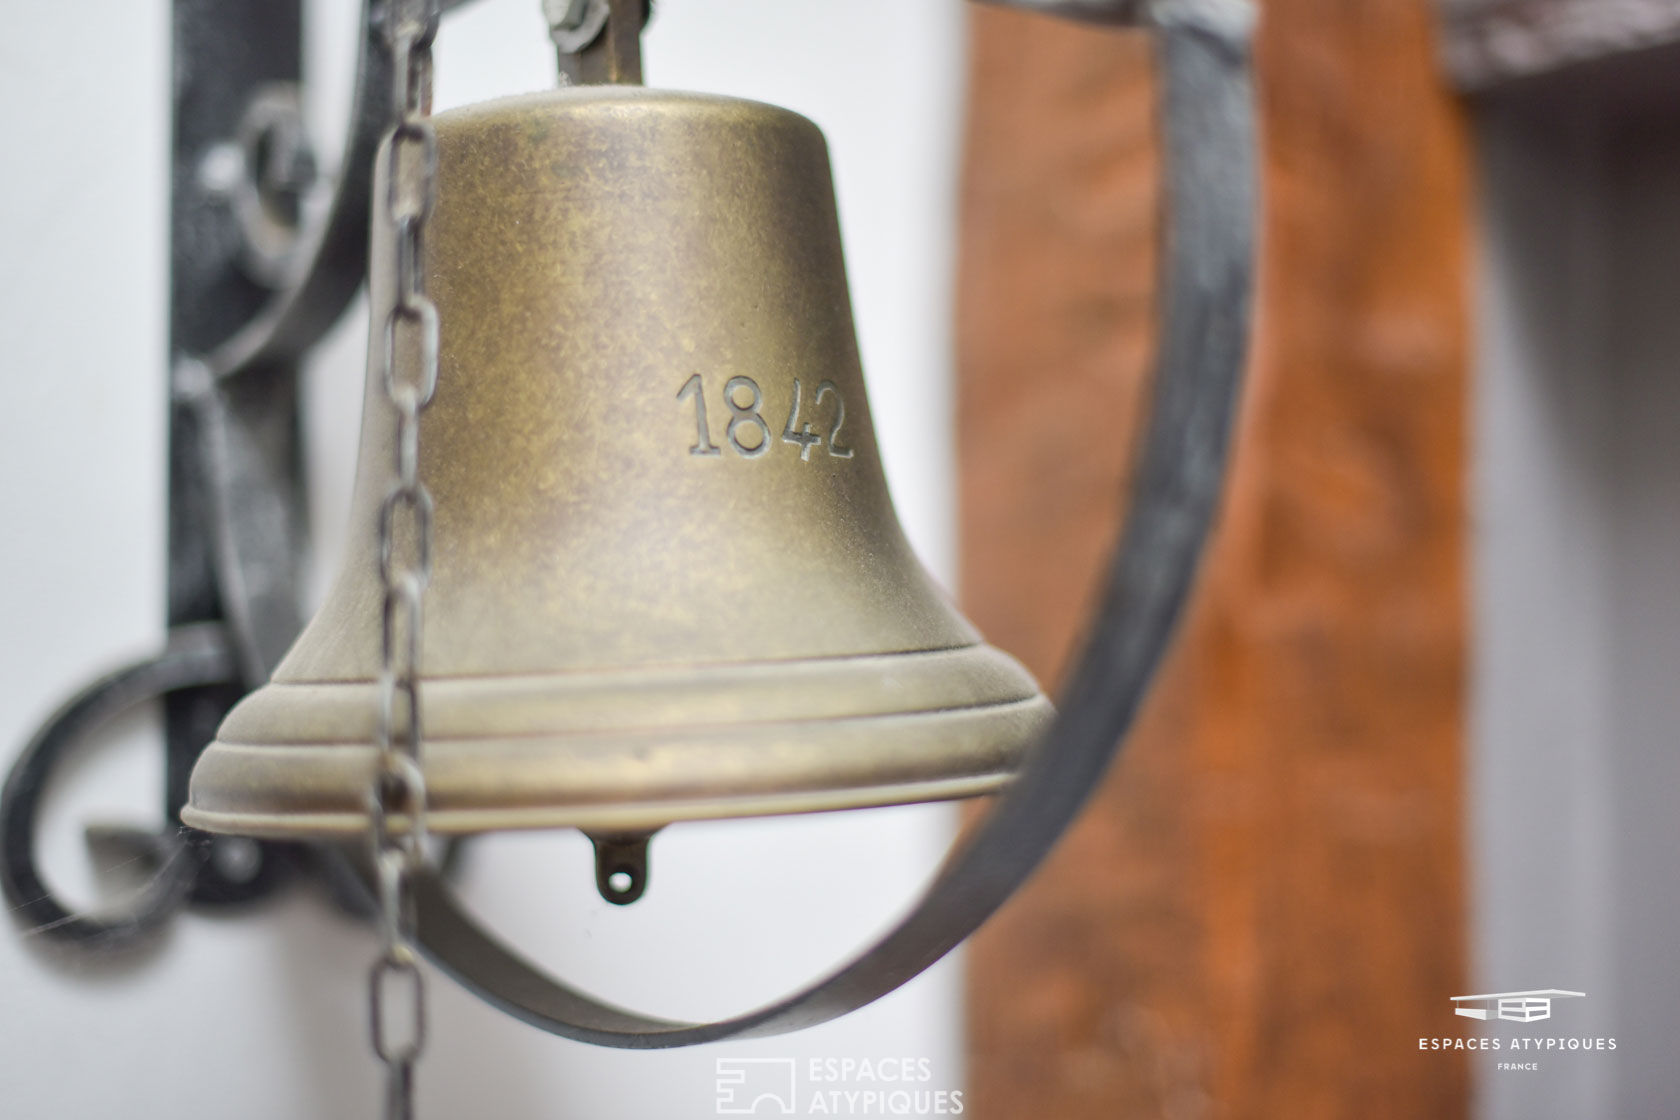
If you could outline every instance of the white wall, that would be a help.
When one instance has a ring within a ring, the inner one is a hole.
[[[163,610],[169,8],[165,0],[7,0],[0,49],[0,135],[7,148],[0,184],[0,386],[0,758],[91,672],[157,646]],[[866,370],[888,473],[911,538],[937,575],[953,572],[948,312],[962,28],[958,0],[664,0],[647,44],[653,82],[774,100],[813,117],[830,136]],[[108,963],[65,952],[13,922],[0,946],[0,1113],[216,1120],[374,1115],[376,1075],[364,1041],[363,976],[374,942],[305,889],[249,913],[181,918],[151,954]],[[607,997],[674,1016],[738,1011],[810,979],[883,928],[928,877],[951,832],[948,811],[923,809],[672,829],[655,844],[652,886],[644,902],[620,911],[595,898],[586,844],[574,836],[494,837],[472,850],[466,892],[526,950]],[[422,1115],[653,1120],[713,1114],[713,1059],[730,1055],[930,1058],[937,1088],[961,1087],[959,974],[950,961],[896,995],[844,1021],[787,1039],[651,1055],[603,1052],[547,1037],[490,1010],[434,976],[433,1032],[421,1075]],[[154,821],[161,798],[153,723],[140,714],[85,757],[49,800],[43,852],[56,884],[69,897],[91,903],[103,876],[89,864],[78,831],[85,820]],[[438,50],[439,107],[549,84],[551,63],[536,0],[484,0],[446,21]],[[307,376],[317,588],[343,544],[366,313],[357,311],[336,332]],[[335,135],[348,79],[349,3],[314,0],[310,62],[321,82],[311,116]]]
[[[1674,1043],[1680,1036],[1680,971],[1673,959],[1680,927],[1680,814],[1673,809],[1680,776],[1680,440],[1680,132],[1672,110],[1680,90],[1680,53],[1673,51],[1514,90],[1482,110],[1478,122],[1483,178],[1481,345],[1476,378],[1475,593],[1470,766],[1473,992],[1557,988],[1588,994],[1557,1005],[1553,1019],[1537,1025],[1493,1024],[1498,1034],[1617,1039],[1615,1053],[1541,1054],[1536,1072],[1498,1071],[1494,1054],[1474,1060],[1479,1116],[1486,1119],[1673,1116],[1680,1098]]]

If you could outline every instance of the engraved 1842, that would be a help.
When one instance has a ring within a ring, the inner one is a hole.
[[[819,382],[810,401],[810,419],[802,419],[803,389],[800,379],[793,379],[791,405],[778,442],[798,448],[799,459],[809,462],[814,450],[821,447],[830,458],[852,459],[854,450],[842,443],[841,434],[846,418],[846,405],[840,389],[829,379]],[[729,415],[724,431],[724,442],[739,456],[751,459],[764,456],[778,439],[762,413],[764,398],[760,386],[752,377],[736,376],[728,378],[718,399]],[[687,379],[677,393],[677,400],[692,399],[694,411],[695,439],[689,454],[704,457],[722,456],[723,448],[713,441],[704,380],[698,372]]]

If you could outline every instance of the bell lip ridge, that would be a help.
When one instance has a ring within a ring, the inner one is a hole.
[[[763,724],[816,724],[828,720],[891,716],[979,708],[1040,696],[1036,682],[1015,659],[985,642],[903,652],[679,665],[657,665],[460,676],[429,676],[424,679],[427,740],[551,739],[626,732],[662,733],[679,737],[699,729],[748,727]],[[217,742],[231,746],[269,747],[323,745],[354,748],[374,741],[377,700],[374,679],[320,680],[288,677],[283,663],[274,681],[241,699],[216,731]]]
[[[959,799],[997,792],[1013,778],[1055,713],[1047,698],[1037,697],[959,710],[758,727],[755,735],[722,735],[703,745],[692,738],[662,747],[664,753],[694,763],[690,771],[643,784],[644,795],[618,800],[610,782],[578,783],[554,772],[580,744],[566,740],[507,743],[427,741],[425,764],[429,792],[428,830],[445,836],[516,830],[574,828],[595,832],[643,832],[686,821],[786,815]],[[193,773],[189,804],[180,812],[183,824],[209,832],[275,839],[354,839],[368,832],[365,796],[377,764],[373,746],[242,747],[216,742],[207,749]],[[719,754],[737,770],[751,769],[752,787],[706,794],[699,786]],[[660,754],[656,736],[616,736],[618,752],[589,760],[610,767]],[[852,765],[851,780],[813,786],[811,776],[834,777],[835,769],[810,766],[832,754]],[[861,780],[864,771],[895,757],[905,764],[873,781]],[[932,756],[925,754],[929,741],[942,738],[954,749]],[[490,766],[499,770],[500,779],[487,784],[472,777]],[[255,759],[268,781],[250,782],[250,767]],[[865,742],[873,746],[869,757],[845,753]],[[799,743],[795,751],[766,749],[765,743]]]
[[[811,697],[814,674],[845,666],[867,683],[882,663],[901,662],[905,672],[873,682],[889,695],[864,695],[852,713],[765,720],[715,719],[611,729],[576,721],[545,733],[470,737],[428,736],[423,759],[429,794],[428,828],[441,834],[570,827],[593,831],[647,831],[678,821],[779,815],[957,799],[996,792],[1013,777],[1055,713],[1018,662],[982,644],[955,650],[783,664],[784,691]],[[360,725],[330,740],[238,742],[221,733],[194,768],[183,823],[206,831],[277,838],[350,838],[367,831],[366,794],[377,766],[377,753]],[[912,687],[892,698],[893,685],[915,684],[917,664],[942,668],[945,687]],[[323,687],[280,685],[261,690],[271,697]],[[778,663],[747,663],[732,669],[763,675]],[[372,695],[371,685],[357,682],[326,687]],[[372,710],[365,699],[353,707],[359,716]],[[441,703],[428,703],[428,726]],[[762,681],[740,690],[749,699]],[[550,713],[565,708],[564,690]],[[881,711],[890,696],[898,706]]]
[[[722,798],[704,801],[627,803],[613,806],[507,810],[457,810],[427,811],[427,831],[441,836],[466,836],[492,832],[576,829],[590,834],[651,833],[669,825],[731,819],[747,819],[890,807],[969,799],[1001,792],[1016,776],[1011,772],[847,791],[813,791],[802,794]],[[282,841],[315,840],[356,840],[367,836],[369,824],[365,813],[310,813],[288,814],[226,813],[195,809],[189,805],[181,811],[182,823],[204,832]],[[389,829],[398,836],[407,832],[406,816],[393,815]]]

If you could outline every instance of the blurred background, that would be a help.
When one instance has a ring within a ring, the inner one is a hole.
[[[1264,212],[1255,345],[1224,516],[1188,620],[1124,757],[1046,870],[966,951],[872,1008],[796,1037],[650,1055],[594,1050],[536,1033],[436,979],[421,1115],[655,1120],[714,1115],[717,1058],[926,1059],[932,1088],[962,1090],[964,1114],[986,1117],[1678,1117],[1680,850],[1680,688],[1680,279],[1680,2],[1656,0],[1264,0],[1259,60]],[[809,115],[829,136],[870,401],[898,511],[920,555],[994,641],[1054,685],[1087,614],[1089,586],[1112,533],[1152,350],[1160,191],[1149,43],[954,0],[664,0],[645,42],[650,84],[754,96]],[[94,671],[156,647],[164,615],[171,6],[164,0],[0,0],[0,118],[1,376],[10,395],[0,425],[0,758]],[[372,1115],[377,1073],[364,1041],[363,976],[375,939],[306,888],[246,912],[181,917],[146,953],[108,962],[61,950],[16,921],[0,952],[0,1067],[7,1116],[271,1117]],[[600,995],[675,1017],[742,1011],[821,972],[885,927],[929,878],[958,821],[939,807],[677,828],[660,837],[648,898],[622,911],[599,901],[581,837],[494,837],[468,850],[463,891],[517,945]],[[83,754],[50,792],[41,842],[54,886],[87,905],[119,886],[123,871],[88,859],[83,823],[154,820],[162,797],[155,718],[142,712]],[[345,537],[367,321],[359,302],[312,360],[306,376],[314,587],[335,570]],[[438,108],[552,84],[552,58],[536,0],[479,0],[446,20],[437,50]],[[308,111],[318,152],[334,153],[344,131],[356,13],[344,0],[306,2]],[[1583,992],[1541,1023],[1477,1023],[1451,1014],[1454,995],[1553,988]],[[1616,1039],[1614,1051],[1460,1052],[1427,1041],[1481,1036]]]

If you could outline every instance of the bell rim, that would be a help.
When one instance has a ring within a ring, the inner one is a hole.
[[[427,832],[441,836],[461,837],[498,832],[577,830],[594,835],[649,834],[671,825],[726,820],[754,819],[958,801],[1000,793],[1014,777],[1013,772],[870,788],[863,797],[848,799],[820,794],[742,797],[704,802],[667,803],[654,801],[576,810],[427,810]],[[186,807],[181,811],[182,824],[207,833],[280,841],[353,841],[367,837],[370,825],[366,814],[332,813],[267,814],[214,812]],[[407,834],[407,818],[401,814],[390,815],[388,829],[394,835]]]
[[[668,732],[906,714],[981,707],[1039,696],[1037,684],[1016,659],[986,643],[895,652],[671,665],[645,665],[516,673],[423,677],[426,732],[428,740],[555,738],[616,732]],[[372,742],[376,732],[377,684],[372,678],[317,680],[287,677],[284,665],[274,680],[241,699],[217,729],[216,741],[229,746],[356,746]]]
[[[637,732],[544,740],[427,740],[423,764],[428,786],[427,830],[443,835],[567,828],[599,833],[646,832],[681,822],[775,816],[952,800],[995,793],[1007,785],[1055,712],[1047,699],[1038,696],[945,710],[713,729],[711,736],[679,735],[661,746],[659,733]],[[182,823],[202,831],[274,839],[353,839],[367,834],[366,795],[379,762],[372,744],[240,745],[217,741],[208,748],[195,769]],[[696,784],[720,771],[742,781],[733,789],[706,789]],[[629,763],[628,782],[609,780],[606,773]],[[684,764],[674,772],[664,767],[673,757]]]

